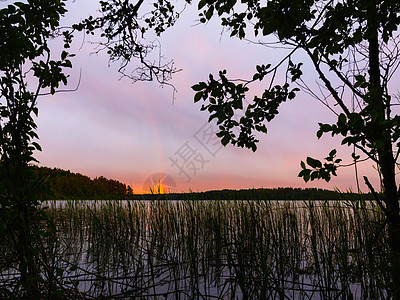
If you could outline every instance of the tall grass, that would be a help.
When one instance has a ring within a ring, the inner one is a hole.
[[[390,280],[387,239],[384,227],[384,217],[373,203],[362,201],[341,202],[235,201],[159,201],[110,201],[88,202],[73,201],[50,205],[48,216],[57,228],[53,236],[48,236],[46,257],[51,263],[58,277],[66,286],[75,287],[83,297],[91,297],[147,299],[311,299],[373,299],[390,297]],[[2,259],[1,264],[2,275],[11,267],[12,262]],[[4,275],[1,279],[3,283],[11,278]]]

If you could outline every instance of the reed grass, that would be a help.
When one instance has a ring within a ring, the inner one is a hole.
[[[52,267],[49,272],[70,289],[75,288],[84,298],[181,299],[295,299],[381,299],[389,297],[390,275],[386,232],[384,228],[384,217],[374,203],[360,200],[354,201],[296,201],[231,201],[227,200],[209,201],[156,201],[70,201],[50,204],[47,215],[57,230],[47,238],[45,258]],[[11,269],[12,262],[2,259],[1,263],[1,284],[13,279],[4,272]],[[7,254],[7,245],[0,244],[1,249]]]

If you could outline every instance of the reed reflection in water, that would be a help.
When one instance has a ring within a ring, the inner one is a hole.
[[[48,257],[60,272],[59,277],[65,284],[76,286],[84,298],[100,297],[142,299],[374,299],[391,297],[388,290],[390,276],[388,262],[387,237],[383,229],[384,217],[373,203],[361,201],[342,202],[338,201],[317,202],[313,201],[187,201],[73,201],[48,203],[50,207],[47,212],[58,230],[47,239]]]

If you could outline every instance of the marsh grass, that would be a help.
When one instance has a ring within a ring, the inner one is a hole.
[[[384,217],[374,203],[362,201],[291,202],[287,201],[159,201],[70,201],[50,204],[46,214],[56,229],[46,240],[46,265],[51,266],[47,271],[69,291],[75,290],[81,298],[183,299],[368,299],[389,298],[389,275],[387,237],[384,228]],[[4,274],[13,267],[11,261],[1,259],[2,284],[13,278]],[[6,245],[1,245],[3,253],[7,253]]]

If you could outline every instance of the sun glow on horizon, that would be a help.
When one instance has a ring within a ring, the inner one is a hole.
[[[162,184],[161,183],[151,186],[149,186],[149,190],[150,194],[164,194],[168,193],[168,189]]]
[[[157,173],[155,173],[149,176],[145,181],[143,185],[142,192],[142,193],[147,194],[162,194],[173,193],[177,191],[177,188],[175,180],[169,175],[165,173],[161,172]]]

